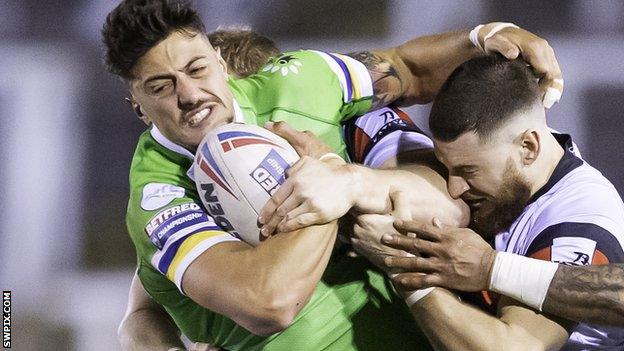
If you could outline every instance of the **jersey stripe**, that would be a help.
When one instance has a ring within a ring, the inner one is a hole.
[[[192,262],[204,252],[216,244],[229,241],[240,241],[239,239],[223,231],[208,231],[195,234],[186,240],[180,247],[177,254],[167,272],[167,277],[174,282],[180,291],[184,294],[182,287],[182,278],[185,271]]]
[[[342,55],[338,54],[333,55],[341,59],[348,69],[348,73],[352,82],[353,90],[352,99],[358,100],[361,99],[362,95],[361,94],[361,90],[359,80],[352,63],[347,60],[347,56]]]
[[[360,62],[348,56],[337,54],[332,54],[313,50],[309,50],[321,56],[338,79],[343,90],[343,100],[345,103],[369,97],[373,95],[372,80],[366,67]]]
[[[338,63],[338,64],[344,75],[346,84],[347,92],[346,90],[347,95],[347,99],[346,102],[352,101],[353,97],[353,84],[351,79],[351,75],[349,74],[349,70],[343,60],[336,56],[330,53],[327,54]]]
[[[152,257],[151,261],[153,266],[157,269],[161,266],[161,262],[164,258],[166,261],[165,255],[170,251],[170,247],[174,245],[179,241],[181,241],[191,233],[195,233],[199,231],[220,231],[220,228],[215,225],[209,225],[209,223],[200,223],[183,229],[178,231],[174,234],[169,237],[166,243],[162,249],[157,251]],[[221,231],[224,235],[229,233]],[[170,263],[164,262],[168,266]],[[166,272],[160,271],[164,274]]]
[[[347,65],[353,81],[357,91],[359,91],[359,95],[354,99],[361,99],[371,97],[373,93],[372,79],[368,70],[364,64],[357,60],[351,57],[344,55],[339,55]]]

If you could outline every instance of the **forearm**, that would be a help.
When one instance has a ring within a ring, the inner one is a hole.
[[[574,321],[616,325],[620,326],[624,325],[624,265],[620,264],[581,266],[574,266],[558,265],[554,263],[510,254],[504,255],[498,253],[494,262],[491,266],[485,266],[480,269],[484,272],[490,270],[491,274],[489,288],[503,295],[509,296],[536,309]],[[501,270],[497,267],[508,267]]]
[[[137,351],[168,350],[171,348],[178,347],[184,350],[184,346],[181,341],[179,331],[165,312],[153,309],[138,309],[125,317],[120,326],[118,332],[118,337],[121,345],[121,349],[125,351]]]
[[[435,349],[440,350],[501,350],[501,345],[505,345],[505,350],[536,350],[547,349],[534,337],[524,329],[497,318],[460,301],[450,292],[441,288],[437,288],[412,306],[411,310],[417,322],[422,330],[428,337]],[[527,313],[532,313],[529,309]]]
[[[271,334],[282,330],[290,324],[296,315],[308,302],[328,263],[336,236],[337,225],[335,221],[325,225],[308,227],[292,233],[282,233],[271,237],[253,248],[241,242],[219,244],[196,259],[189,267],[183,277],[183,287],[188,296],[201,305],[218,313],[228,316],[240,325],[257,334]]]
[[[610,264],[606,265],[584,266],[568,266],[560,265],[552,280],[543,304],[543,310],[548,313],[566,318],[574,321],[624,326],[624,264]]]
[[[282,233],[271,237],[255,248],[255,252],[247,254],[250,266],[256,266],[253,273],[257,278],[253,280],[259,290],[282,296],[291,294],[305,298],[305,301],[296,301],[302,308],[312,294],[328,263],[335,242],[337,231],[337,221],[333,221],[329,224],[309,227],[292,233]]]
[[[415,38],[397,47],[373,52],[391,63],[397,70],[401,84],[401,95],[395,97],[399,105],[411,105],[415,103],[423,104],[431,102],[450,73],[463,62],[482,53],[469,41],[469,31],[465,30]]]
[[[437,172],[427,166],[415,164],[404,164],[395,169],[389,170],[374,170],[361,166],[349,165],[357,175],[354,178],[353,187],[360,189],[366,189],[366,194],[355,198],[354,209],[362,213],[376,213],[385,214],[393,212],[395,216],[421,220],[430,222],[435,216],[447,225],[456,226],[465,226],[469,218],[469,208],[460,200],[455,200],[450,197],[446,189],[446,182]],[[391,198],[398,199],[410,199],[405,201],[392,203]],[[401,192],[408,193],[403,196],[396,195]]]

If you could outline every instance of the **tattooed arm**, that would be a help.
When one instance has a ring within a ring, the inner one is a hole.
[[[606,265],[580,266],[559,266],[552,280],[542,307],[542,311],[576,321],[589,322],[613,325],[624,326],[624,264],[610,264]]]
[[[357,52],[350,55],[364,64],[368,69],[373,81],[373,110],[394,102],[400,105],[431,102],[446,79],[455,68],[465,61],[482,53],[470,41],[468,31],[458,31],[416,38],[396,47],[381,50]],[[551,83],[562,76],[552,49],[546,41],[522,29],[508,27],[490,37],[485,44],[485,50],[489,52],[498,52],[510,59],[514,59],[520,55],[531,65],[542,79],[540,84],[544,89],[553,84],[560,83]],[[483,44],[483,39],[497,23],[492,23],[484,26],[479,32],[479,41]],[[556,85],[557,89],[561,90],[562,86]]]

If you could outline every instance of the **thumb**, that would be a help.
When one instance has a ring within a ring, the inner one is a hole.
[[[394,217],[400,219],[404,221],[412,221],[412,215],[409,204],[402,191],[395,191],[390,193],[390,197],[392,208],[392,212]]]

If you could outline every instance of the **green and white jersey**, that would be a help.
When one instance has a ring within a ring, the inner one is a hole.
[[[238,240],[218,227],[202,206],[194,182],[186,175],[193,162],[193,155],[187,150],[171,142],[155,126],[141,135],[130,169],[130,196],[127,215],[127,225],[138,254],[138,275],[148,293],[169,312],[182,332],[192,340],[205,342],[230,350],[329,350],[429,349],[426,340],[418,331],[406,307],[382,274],[373,269],[365,259],[336,256],[330,262],[310,301],[285,331],[268,337],[255,336],[226,317],[205,309],[184,295],[181,284],[183,274],[193,260],[217,243]],[[235,120],[261,125],[267,121],[285,121],[298,129],[312,131],[330,145],[335,152],[346,155],[341,126],[343,120],[365,113],[371,106],[372,84],[367,71],[361,63],[344,56],[311,51],[299,51],[278,56],[256,75],[229,83],[235,96]]]

